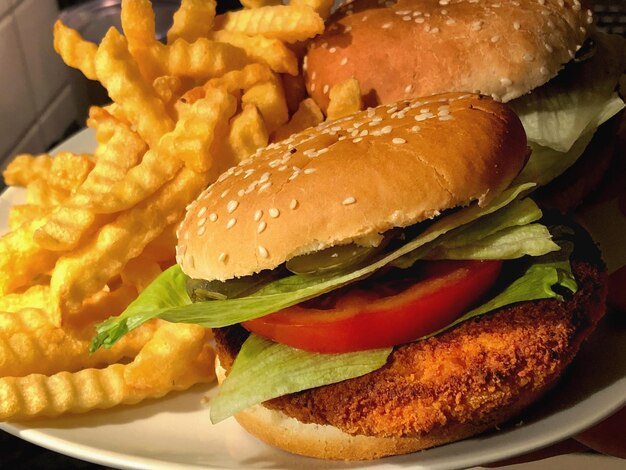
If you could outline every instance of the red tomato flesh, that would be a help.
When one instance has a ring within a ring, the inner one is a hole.
[[[424,261],[415,279],[401,281],[402,289],[398,291],[398,281],[365,282],[346,287],[332,298],[333,293],[327,294],[333,303],[329,308],[309,308],[300,304],[260,318],[244,322],[243,326],[250,331],[267,339],[311,352],[338,353],[388,347],[412,341],[442,328],[466,312],[477,303],[495,282],[501,270],[502,261]]]

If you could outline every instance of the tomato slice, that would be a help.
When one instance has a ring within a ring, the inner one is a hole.
[[[424,261],[416,277],[410,279],[379,281],[367,280],[320,298],[314,306],[300,304],[260,318],[244,322],[243,326],[250,331],[268,339],[307,351],[330,353],[347,352],[393,346],[411,341],[442,328],[463,314],[481,298],[495,282],[501,270],[502,261],[446,261]],[[331,305],[323,305],[330,300]]]

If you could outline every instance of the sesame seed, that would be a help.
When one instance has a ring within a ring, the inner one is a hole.
[[[313,82],[310,86],[310,88],[312,92],[315,91],[316,87],[316,84],[314,83]]]
[[[359,133],[360,138],[361,137],[366,136],[370,133],[369,132],[368,130],[364,130]]]
[[[392,143],[395,144],[402,144],[406,143],[406,140],[402,138],[396,137],[392,139]]]
[[[296,199],[292,199],[290,202],[289,207],[290,209],[295,210],[298,206],[298,201]]]
[[[410,130],[413,132],[417,132],[421,129],[420,126],[416,125],[412,126]]]
[[[392,126],[388,125],[387,125],[380,130],[381,134],[385,135],[386,134],[390,134],[392,131]]]
[[[262,233],[265,229],[267,225],[265,221],[261,221],[258,226],[257,229],[257,233]]]
[[[259,193],[264,191],[268,189],[268,188],[272,186],[272,182],[267,182],[260,187],[258,191]]]
[[[483,24],[483,21],[481,20],[477,20],[479,21],[475,21],[471,24],[471,28],[473,31],[477,31],[481,29]]]
[[[405,15],[407,16],[403,16],[402,19],[404,21],[409,21],[413,18],[409,15]]]
[[[424,27],[424,31],[429,32],[431,28],[429,24],[426,24]]]
[[[269,255],[267,249],[261,245],[258,246],[258,251],[259,255],[263,258],[267,258]]]
[[[495,43],[499,41],[500,37],[497,35],[495,35],[491,37],[490,41],[493,43]]]
[[[581,26],[580,28],[579,28],[582,33],[585,34],[586,34],[586,28]]]
[[[329,85],[327,84],[325,84],[323,88],[323,93],[326,94],[328,93],[329,89]]]
[[[547,68],[542,66],[540,69],[540,73],[544,75],[547,75],[549,73]]]
[[[433,117],[433,114],[431,113],[427,113],[423,114],[420,114],[414,117],[415,120],[419,122],[423,121],[432,117]]]
[[[233,218],[229,219],[226,225],[226,228],[229,229],[233,227],[236,223],[236,218]]]
[[[349,60],[345,57],[341,59],[340,64],[341,65],[346,65],[348,61]]]
[[[209,216],[209,220],[212,222],[216,222],[218,219],[218,215],[215,213],[211,213]]]
[[[219,262],[225,263],[228,257],[229,256],[225,253],[223,252],[219,255],[218,260]]]
[[[330,53],[335,53],[337,49],[335,48],[337,47],[331,47],[329,50]]]
[[[221,198],[223,198],[227,196],[230,190],[228,189],[224,190],[221,194]]]
[[[512,85],[512,80],[508,79],[510,78],[502,77],[504,78],[500,78],[500,82],[503,86],[507,87]]]
[[[199,228],[197,232],[197,235],[200,236],[204,234],[206,230],[206,228],[207,227],[203,226]]]
[[[230,200],[227,205],[227,211],[228,213],[232,213],[235,211],[239,204],[238,201],[234,200]]]
[[[412,91],[413,87],[413,86],[414,85],[410,84],[405,87],[404,92],[408,94],[409,93]]]
[[[550,44],[546,43],[544,45],[547,51],[551,53],[553,52],[553,48]]]
[[[275,218],[279,217],[280,213],[279,209],[275,208],[270,208],[268,211],[270,217]]]
[[[207,211],[207,207],[205,206],[203,207],[199,210],[197,215],[198,217],[202,217],[205,213]]]
[[[449,4],[449,0],[439,0],[439,5],[444,6],[448,5]]]
[[[444,116],[450,115],[449,110],[445,109],[442,110],[440,110],[437,114],[439,117]]]
[[[262,217],[263,213],[263,211],[259,209],[260,210],[256,210],[254,214],[254,221],[258,222]]]
[[[392,23],[390,22],[386,23],[385,23],[380,27],[383,29],[389,29],[392,25]]]
[[[207,218],[205,217],[203,217],[198,220],[197,225],[199,227],[203,226],[206,222]]]
[[[360,137],[356,137],[351,141],[354,143],[358,143],[362,141],[363,139]]]
[[[515,30],[519,30],[521,28],[521,24],[519,22],[515,21],[514,23],[513,21],[513,27]]]
[[[343,205],[350,205],[355,203],[356,201],[356,200],[353,196],[345,198],[342,202]]]
[[[414,19],[414,22],[420,24],[425,22],[425,19],[422,17],[418,17]]]
[[[447,16],[448,12],[446,9],[442,9],[441,12],[441,14],[445,16],[446,14]]]
[[[437,118],[441,121],[445,121],[452,120],[453,118],[453,116],[451,115],[444,115]]]
[[[529,62],[534,60],[534,56],[531,54],[525,54],[524,53],[523,58],[525,61]]]
[[[452,18],[448,18],[445,23],[447,25],[452,25],[456,23],[456,21]]]
[[[307,168],[303,171],[304,173],[305,174],[311,174],[317,171],[315,168]]]
[[[435,27],[431,29],[430,32],[433,33],[437,33],[439,32],[439,28],[437,27]]]

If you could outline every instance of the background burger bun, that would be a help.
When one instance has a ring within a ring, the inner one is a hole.
[[[481,205],[508,187],[525,163],[527,156],[526,137],[519,119],[507,106],[477,95],[446,94],[400,102],[365,111],[309,129],[268,147],[224,174],[191,205],[179,232],[177,260],[186,274],[193,278],[226,280],[274,268],[294,256],[349,242],[396,227],[408,226],[436,216],[446,209],[467,205],[475,201]]]
[[[309,93],[325,111],[328,105],[330,87],[346,78],[356,78],[360,84],[365,103],[371,106],[413,96],[425,96],[446,91],[470,91],[491,96],[496,100],[506,102],[527,93],[557,75],[562,66],[570,61],[591,32],[593,16],[585,1],[571,0],[524,0],[496,2],[453,2],[445,0],[400,0],[388,7],[379,0],[357,0],[339,9],[328,21],[326,32],[312,40],[306,59],[306,80]]]

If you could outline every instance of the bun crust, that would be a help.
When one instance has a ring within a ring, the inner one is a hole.
[[[306,59],[306,80],[309,93],[323,109],[327,108],[330,87],[346,78],[356,78],[360,84],[365,103],[371,106],[407,98],[451,91],[481,93],[505,102],[520,96],[543,84],[556,75],[565,63],[569,62],[591,33],[593,17],[585,2],[574,0],[526,0],[495,2],[474,2],[442,0],[400,0],[388,7],[380,0],[357,0],[339,9],[329,20],[326,31],[312,41]]]
[[[194,278],[226,280],[274,268],[294,256],[349,242],[362,237],[413,224],[434,217],[444,210],[477,202],[481,204],[506,189],[525,163],[527,156],[526,138],[519,119],[508,107],[477,95],[444,94],[419,100],[405,101],[372,109],[309,129],[268,147],[224,174],[190,206],[180,231],[177,258],[185,273]]]

